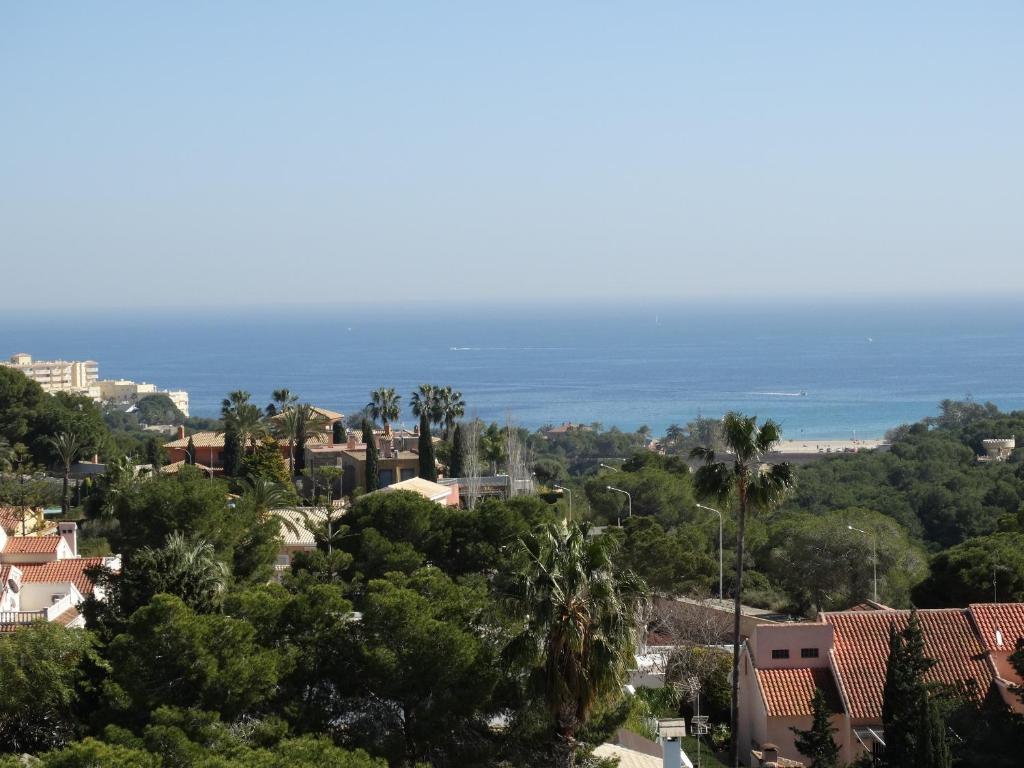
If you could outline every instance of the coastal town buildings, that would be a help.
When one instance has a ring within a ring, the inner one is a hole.
[[[15,369],[40,385],[45,392],[52,394],[58,392],[83,392],[98,379],[98,363],[92,360],[78,361],[52,360],[34,360],[30,354],[18,353],[11,356],[7,362],[0,362],[1,365]]]
[[[167,396],[171,402],[185,417],[189,417],[189,397],[188,392],[181,390],[159,390],[156,385],[144,382],[140,383],[131,380],[119,379],[117,380],[99,380],[90,385],[85,393],[96,401],[127,406],[135,405],[143,396],[160,394]]]
[[[367,444],[358,441],[355,434],[349,432],[345,443],[336,445],[331,441],[325,444],[307,444],[305,450],[306,466],[311,469],[322,467],[335,467],[341,470],[341,494],[348,494],[361,487],[366,488],[366,460]],[[415,444],[416,434],[409,433],[396,434],[389,429],[374,433],[378,454],[378,475],[381,488],[417,477],[419,468],[419,453],[405,446]]]
[[[774,744],[780,756],[792,760],[802,759],[795,749],[792,728],[809,729],[811,722],[811,700],[816,688],[823,690],[830,707],[842,764],[849,764],[863,754],[881,750],[885,739],[881,716],[890,626],[899,631],[906,627],[911,612],[891,609],[876,603],[864,603],[859,610],[820,613],[817,621],[758,625],[743,648],[740,665],[740,754],[756,765],[758,759],[755,752],[765,745]],[[1024,633],[1024,603],[991,603],[952,609],[919,609],[926,655],[938,663],[925,674],[926,681],[955,687],[979,703],[990,701],[1022,713],[1024,705],[1012,689],[1024,683],[1008,660]]]
[[[185,390],[164,390],[146,382],[138,383],[127,379],[99,380],[99,364],[93,360],[76,361],[54,360],[34,360],[29,353],[17,353],[0,365],[17,370],[41,386],[44,391],[50,394],[65,392],[85,395],[99,402],[131,406],[147,395],[156,394],[165,394],[184,416],[189,417],[189,396]]]
[[[120,557],[80,557],[77,548],[77,525],[73,522],[60,522],[53,534],[18,536],[9,531],[6,523],[0,526],[0,632],[9,632],[36,621],[54,621],[69,627],[84,627],[84,619],[77,608],[85,597],[96,592],[93,570],[97,568],[120,570]]]

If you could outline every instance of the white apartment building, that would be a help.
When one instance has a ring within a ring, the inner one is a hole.
[[[98,380],[88,388],[87,395],[98,401],[130,405],[135,403],[144,396],[154,394],[162,394],[167,396],[175,406],[185,417],[189,417],[189,399],[188,392],[183,390],[170,391],[157,389],[156,385],[144,382],[138,383],[131,380]]]
[[[18,370],[30,379],[38,383],[47,393],[66,392],[84,392],[92,384],[98,380],[98,363],[92,360],[80,361],[41,361],[33,360],[30,354],[19,353],[12,356],[8,362],[0,362],[0,364]]]

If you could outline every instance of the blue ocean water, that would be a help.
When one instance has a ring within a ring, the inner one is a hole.
[[[1011,302],[894,301],[752,305],[736,303],[619,307],[611,305],[434,308],[385,304],[361,308],[221,311],[200,310],[47,314],[0,312],[0,357],[24,351],[38,358],[96,359],[103,378],[127,378],[190,391],[193,415],[217,415],[221,398],[231,389],[248,389],[262,405],[274,388],[286,386],[309,401],[344,413],[364,406],[372,388],[391,385],[407,396],[421,382],[449,384],[462,391],[470,409],[485,420],[512,420],[529,428],[568,420],[634,429],[644,423],[659,433],[668,425],[733,409],[779,420],[788,438],[879,437],[892,426],[934,414],[941,399],[970,396],[1008,409],[1024,407],[1024,320]]]

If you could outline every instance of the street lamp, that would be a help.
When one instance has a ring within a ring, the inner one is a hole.
[[[627,491],[608,485],[610,486],[605,486],[607,490],[615,492],[626,495],[628,500],[628,514],[630,518],[632,515],[632,505],[631,494]],[[618,519],[618,524],[621,528],[621,514]]]
[[[600,463],[599,466],[605,468],[609,469],[616,472],[620,471],[619,467],[614,467],[610,465],[604,463]]]
[[[572,493],[571,489],[562,486],[554,483],[553,487],[557,489],[561,490],[569,495],[569,522],[573,521],[572,520]]]
[[[719,594],[719,599],[724,600],[723,577],[724,570],[723,565],[723,535],[724,519],[722,513],[717,509],[697,503],[696,505],[698,508],[713,512],[717,514],[720,522],[719,531],[719,559],[720,563]]]
[[[847,528],[852,531],[858,532],[871,537],[872,545],[873,584],[873,602],[878,603],[878,596],[877,557],[877,533],[871,533],[848,524]]]

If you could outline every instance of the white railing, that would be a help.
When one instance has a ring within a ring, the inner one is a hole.
[[[46,609],[36,611],[0,611],[0,624],[28,624],[35,621],[48,620]]]
[[[52,621],[71,608],[77,606],[77,600],[75,600],[73,593],[69,593],[45,609],[46,621]]]

